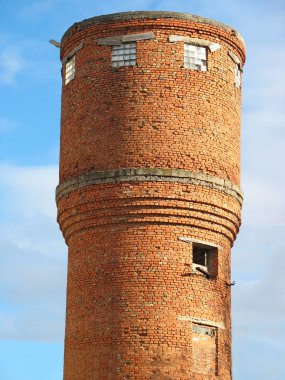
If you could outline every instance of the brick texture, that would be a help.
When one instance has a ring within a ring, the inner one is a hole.
[[[62,96],[60,165],[60,180],[57,199],[59,224],[68,247],[68,272],[64,380],[158,379],[169,380],[231,379],[231,326],[230,251],[239,229],[241,204],[240,199],[221,189],[201,183],[184,183],[180,181],[143,179],[105,181],[101,178],[109,170],[132,168],[178,169],[220,178],[236,189],[240,184],[240,129],[241,89],[235,85],[235,64],[229,54],[230,50],[244,63],[245,55],[243,42],[231,28],[224,28],[218,24],[174,17],[164,17],[158,15],[154,17],[104,19],[76,24],[63,37],[61,45],[61,60],[83,42],[83,47],[76,52],[75,78],[65,85],[63,79]],[[136,66],[115,68],[111,66],[112,47],[97,45],[98,38],[153,32],[154,38],[137,42]],[[184,42],[169,43],[169,36],[174,34],[207,40],[221,44],[221,48],[214,52],[207,51],[207,72],[184,68]],[[192,268],[192,244],[178,238],[187,237],[217,246],[217,274],[211,279]],[[81,182],[81,176],[95,171],[103,173],[97,183]],[[60,191],[71,183],[70,191]]]

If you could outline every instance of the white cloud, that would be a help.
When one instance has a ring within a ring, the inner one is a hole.
[[[266,167],[271,164],[265,163],[263,178],[258,172],[254,177],[254,173],[248,173],[243,182],[244,186],[245,197],[243,213],[243,220],[246,225],[250,224],[267,226],[268,225],[281,225],[285,226],[285,194],[284,192],[285,180],[280,172],[280,178],[276,178],[272,173],[266,173]]]
[[[59,84],[61,80],[61,64],[58,56],[59,52],[54,50],[54,47],[48,43],[48,37],[46,37],[44,41],[36,36],[25,38],[23,36],[15,34],[5,34],[0,37],[0,86],[14,85],[19,83],[28,91],[29,87],[37,84],[42,90],[48,86],[55,83]]]
[[[17,75],[19,74],[23,67],[24,63],[24,61],[20,53],[16,49],[12,48],[6,48],[0,52],[0,85],[10,85],[15,83]]]
[[[243,264],[248,266],[247,270],[249,275],[258,277],[258,281],[244,281],[240,279],[233,290],[234,298],[233,306],[234,326],[234,332],[240,337],[249,339],[256,343],[260,342],[264,342],[284,349],[285,325],[285,295],[283,290],[285,286],[284,268],[285,262],[284,249],[285,251],[285,243],[279,241],[280,245],[279,249],[274,248],[269,243],[266,249],[262,241],[256,243],[255,248],[251,243],[243,255],[245,255]],[[271,241],[273,233],[279,231],[273,228],[267,237]],[[260,268],[257,266],[263,266],[263,274],[260,274]],[[234,261],[236,266],[239,262],[238,257]],[[244,274],[239,268],[240,276]],[[234,271],[239,270],[235,266]],[[242,246],[245,248],[245,241]],[[248,257],[248,263],[245,261]],[[236,252],[237,256],[240,253]]]
[[[58,258],[43,254],[35,248],[24,249],[4,240],[0,240],[1,252],[1,267],[0,271],[1,279],[1,289],[0,291],[1,303],[6,306],[0,315],[0,335],[1,339],[53,340],[53,341],[62,340],[63,336],[64,328],[66,272],[65,260],[59,256],[63,255],[62,249],[57,251]],[[55,237],[50,236],[50,239],[55,239]],[[48,243],[45,248],[48,249]]]
[[[5,339],[54,340],[63,340],[64,327],[67,249],[56,222],[56,210],[54,198],[54,189],[57,182],[57,168],[52,166],[42,167],[18,167],[10,165],[0,165],[1,173],[0,179],[2,219],[0,223],[0,295],[2,310],[0,317],[0,338]]]
[[[13,200],[12,204],[7,201],[2,205],[2,209],[6,210],[8,207],[10,212],[19,213],[26,217],[31,217],[39,214],[43,216],[53,217],[56,215],[55,194],[55,189],[58,182],[58,169],[56,166],[34,167],[17,167],[15,166],[2,164],[0,167],[1,178],[0,179],[0,183],[5,192],[4,197],[8,197]]]

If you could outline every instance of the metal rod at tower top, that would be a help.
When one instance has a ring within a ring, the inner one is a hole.
[[[245,60],[244,42],[239,33],[229,26],[197,16],[172,12],[127,12],[95,17],[75,24],[68,29],[60,42],[60,55],[63,66],[60,165],[60,180],[57,189],[58,222],[68,247],[68,273],[64,373],[64,380],[140,379],[231,379],[231,275],[231,249],[239,229],[242,200],[240,185],[240,127],[242,71]]]

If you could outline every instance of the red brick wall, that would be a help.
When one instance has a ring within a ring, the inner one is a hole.
[[[192,329],[192,348],[193,370],[194,372],[212,375],[217,375],[217,333],[216,328],[202,327],[199,325],[193,324]]]
[[[87,27],[74,26],[61,43],[61,59],[82,42],[84,47],[76,53],[76,77],[62,88],[60,179],[59,189],[69,181],[75,181],[71,190],[58,195],[58,220],[69,249],[64,380],[109,379],[231,379],[230,254],[230,250],[240,225],[240,200],[223,189],[195,182],[145,178],[120,181],[108,180],[89,184],[87,178],[89,172],[125,168],[148,168],[181,169],[195,173],[203,173],[226,180],[225,184],[240,185],[240,89],[235,86],[233,61],[228,54],[230,49],[244,62],[244,46],[234,32],[221,26],[181,19],[161,17],[157,19],[132,19],[123,21],[90,23]],[[115,69],[111,67],[111,47],[96,45],[97,38],[153,31],[155,39],[137,42],[137,66]],[[167,40],[170,34],[201,38],[220,43],[222,48],[208,55],[208,72],[201,72],[183,68],[183,42],[171,43]],[[204,348],[193,346],[192,319],[199,319],[200,326],[216,323],[214,373],[206,370],[197,371],[197,353]],[[218,245],[218,275],[210,279],[192,270],[192,244],[181,241],[178,237],[188,237]]]

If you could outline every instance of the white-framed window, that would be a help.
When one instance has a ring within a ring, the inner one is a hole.
[[[67,60],[65,70],[65,84],[69,83],[71,80],[75,78],[75,55],[69,59]]]
[[[136,64],[136,42],[130,42],[128,43],[123,43],[119,45],[112,46],[112,67],[131,66],[135,66]]]
[[[235,64],[235,83],[238,88],[242,87],[241,86],[241,71],[238,64]]]
[[[197,46],[186,43],[184,43],[184,67],[187,68],[200,71],[207,71],[207,52],[206,47]]]

